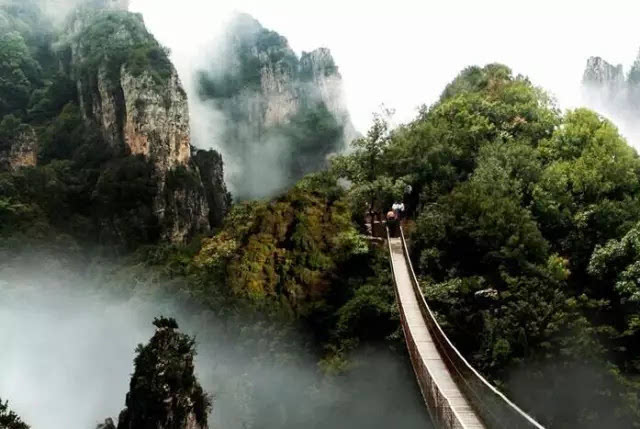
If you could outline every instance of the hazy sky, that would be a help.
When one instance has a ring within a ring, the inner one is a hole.
[[[356,125],[361,131],[368,126],[372,114],[383,103],[397,110],[397,120],[406,121],[415,115],[417,106],[434,102],[446,84],[466,65],[502,62],[554,93],[564,107],[580,104],[579,86],[587,56],[600,55],[615,63],[623,63],[627,70],[640,46],[640,31],[637,26],[640,3],[633,0],[540,0],[536,1],[502,0],[396,0],[392,1],[330,0],[315,1],[269,0],[241,0],[227,1],[203,0],[132,0],[131,10],[142,12],[150,29],[161,42],[172,49],[176,63],[181,71],[190,66],[207,41],[213,38],[233,10],[250,13],[268,27],[287,37],[293,49],[298,52],[322,46],[330,48],[343,75],[349,107]]]

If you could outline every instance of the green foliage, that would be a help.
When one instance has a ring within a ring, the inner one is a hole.
[[[615,313],[614,326],[618,333],[614,339],[614,343],[617,349],[623,352],[618,355],[618,361],[622,367],[633,372],[640,372],[640,361],[636,358],[640,352],[640,288],[637,280],[640,274],[640,245],[639,226],[637,224],[619,239],[613,239],[602,245],[597,245],[591,257],[587,270],[589,274],[599,281],[595,285],[598,289],[593,292],[606,297],[610,300],[612,313]]]
[[[189,294],[216,311],[230,311],[234,308],[246,317],[257,310],[289,325],[301,320],[311,331],[320,344],[327,346],[327,361],[343,362],[347,353],[360,341],[381,341],[398,327],[393,310],[393,293],[386,250],[372,247],[351,221],[352,215],[343,190],[336,183],[336,179],[327,172],[306,177],[287,193],[274,201],[245,203],[234,206],[221,229],[214,236],[195,241],[191,248],[154,247],[145,249],[140,255],[147,264],[157,267],[168,277],[186,279]]]
[[[86,134],[85,123],[77,106],[70,103],[65,106],[57,117],[41,132],[40,141],[39,158],[42,163],[46,163],[56,159],[71,159],[76,151],[86,143]]]
[[[103,66],[111,82],[118,82],[123,65],[129,72],[135,76],[148,72],[157,86],[166,86],[174,68],[168,58],[168,52],[148,33],[140,16],[123,11],[102,11],[91,15],[91,24],[86,26],[77,37],[81,47],[80,53],[81,59],[79,66],[79,72],[89,82],[94,82]]]
[[[122,231],[128,239],[124,240],[133,248],[143,243],[156,242],[159,232],[157,216],[153,211],[153,199],[157,192],[157,180],[155,180],[153,165],[143,155],[126,157],[110,161],[106,168],[101,175],[92,194],[92,203],[96,205],[98,217],[104,222],[113,223],[113,231]],[[118,237],[103,237],[103,241],[123,242]]]
[[[572,261],[572,271],[584,271],[595,245],[614,237],[618,237],[630,228],[638,218],[640,206],[638,199],[639,187],[640,160],[633,149],[629,147],[611,123],[584,109],[580,109],[567,114],[562,128],[558,129],[551,139],[540,142],[540,152],[548,162],[542,175],[534,190],[535,203],[534,210],[547,234],[553,236],[559,251],[566,252],[569,248],[575,255]]]
[[[343,200],[331,195],[339,192],[334,189],[314,189],[310,192],[304,190],[304,182],[284,196],[270,203],[250,203],[235,208],[226,221],[223,231],[209,241],[205,240],[202,250],[196,259],[201,266],[225,267],[225,279],[233,292],[256,299],[283,296],[287,297],[295,310],[302,314],[308,312],[314,301],[322,299],[331,285],[330,273],[336,272],[340,257],[348,258],[355,247],[360,253],[362,248],[346,238],[344,234],[355,234],[350,218],[351,214]],[[227,256],[225,262],[217,259]],[[234,251],[222,251],[227,248]]]
[[[13,141],[17,134],[21,131],[22,125],[21,120],[10,114],[3,117],[0,123],[0,151],[10,150]]]
[[[480,92],[504,83],[511,80],[511,71],[507,66],[500,64],[490,64],[483,68],[476,66],[471,66],[462,71],[451,83],[447,85],[441,96],[441,100],[445,100],[456,96],[463,93],[469,93]]]
[[[127,407],[120,416],[120,424],[129,427],[165,427],[175,429],[184,427],[192,413],[200,427],[207,427],[208,415],[212,405],[210,397],[205,393],[195,377],[193,361],[195,353],[195,339],[179,332],[177,322],[170,318],[161,317],[155,319],[153,323],[158,329],[147,345],[139,345],[136,351],[137,355],[134,361],[135,370],[132,376],[126,402]]]
[[[304,107],[291,119],[289,123],[274,132],[282,135],[289,143],[292,156],[290,169],[292,177],[299,178],[318,169],[318,166],[323,166],[326,161],[326,155],[338,151],[342,142],[343,131],[344,127],[327,108],[328,107],[323,102]]]
[[[9,32],[0,35],[0,75],[3,79],[0,79],[0,117],[12,112],[18,112],[23,113],[27,107],[31,93],[38,84],[40,79],[41,71],[40,66],[33,58],[22,36],[17,32]]]
[[[256,21],[247,15],[238,15],[228,31],[229,45],[223,54],[223,58],[214,58],[216,62],[233,64],[214,73],[200,72],[199,76],[200,94],[203,99],[228,99],[248,90],[259,90],[261,83],[261,71],[265,66],[272,67],[294,78],[298,70],[298,59],[289,46],[286,38],[273,31],[264,28]],[[236,60],[230,62],[230,58]]]
[[[352,141],[353,150],[352,154],[339,156],[332,160],[332,169],[335,174],[352,182],[349,191],[351,204],[355,213],[365,210],[371,214],[380,214],[389,209],[394,201],[401,199],[405,186],[403,179],[395,179],[385,170],[385,155],[388,149],[389,141],[388,125],[381,117],[376,116],[372,127],[366,137]]]
[[[8,407],[8,401],[2,402],[0,397],[0,429],[29,429],[29,426],[25,423],[12,411]]]
[[[38,89],[31,94],[28,111],[28,116],[32,121],[40,122],[54,117],[70,102],[77,99],[77,89],[75,83],[64,74],[59,72],[52,77],[51,81],[47,82],[44,88]]]
[[[411,249],[426,297],[452,339],[476,367],[545,421],[560,426],[597,427],[614,423],[622,427],[637,426],[640,367],[638,359],[639,293],[636,280],[640,272],[636,242],[640,189],[640,160],[611,123],[583,108],[560,115],[549,97],[523,77],[513,77],[509,69],[499,64],[465,69],[445,90],[438,104],[424,109],[416,120],[390,133],[378,121],[353,154],[337,159],[333,166],[337,174],[353,182],[348,194],[352,204],[361,210],[388,205],[383,196],[397,183],[409,183],[413,192],[404,199],[410,213],[416,213],[411,235]],[[590,388],[583,393],[584,398],[558,411],[539,402],[547,397],[565,400],[561,384],[572,384],[578,368],[590,368]],[[524,389],[511,377],[530,368]],[[368,313],[377,307],[371,295],[359,305]],[[542,383],[542,377],[558,379],[558,384]],[[606,408],[589,408],[591,403],[607,403]]]

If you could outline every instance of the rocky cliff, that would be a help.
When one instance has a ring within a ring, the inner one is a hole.
[[[209,226],[209,218],[219,223],[227,209],[228,195],[224,186],[221,157],[203,166],[196,165],[191,158],[189,113],[186,94],[175,69],[169,60],[166,52],[145,29],[141,16],[118,10],[99,10],[93,13],[79,12],[70,24],[71,73],[76,84],[83,117],[98,126],[104,140],[115,156],[141,156],[152,165],[157,191],[153,199],[153,211],[158,220],[161,238],[175,242],[182,242],[197,232],[205,231]],[[213,188],[220,192],[214,214],[210,205],[207,191]],[[121,3],[114,3],[116,9],[121,7]]]
[[[341,77],[329,50],[324,48],[297,56],[284,37],[263,27],[258,21],[245,14],[238,14],[232,19],[221,41],[213,50],[208,67],[199,74],[198,87],[201,100],[212,104],[223,119],[219,124],[222,132],[218,140],[212,143],[219,148],[232,169],[228,177],[235,192],[242,198],[262,197],[279,191],[292,184],[305,174],[323,167],[328,155],[342,150],[355,135],[345,103]]]
[[[32,167],[36,165],[37,161],[37,137],[34,129],[30,125],[21,124],[16,129],[6,132],[0,132],[0,171],[14,171],[24,167]]]
[[[625,82],[625,78],[622,64],[615,66],[609,63],[600,57],[592,57],[587,60],[586,68],[583,77],[583,83],[587,85],[598,86],[605,86],[615,88],[621,87]]]
[[[187,96],[167,52],[147,30],[141,16],[127,11],[128,0],[80,0],[61,3],[51,0],[6,0],[0,4],[0,72],[5,79],[0,79],[0,171],[19,176],[21,167],[37,167],[31,181],[16,177],[16,184],[7,188],[14,194],[11,198],[38,209],[56,229],[105,244],[120,244],[130,247],[159,241],[184,242],[197,233],[204,233],[221,222],[230,202],[224,181],[222,157],[206,152],[195,162],[198,151],[192,147]],[[55,22],[45,13],[57,4],[61,7],[60,14],[69,13],[64,23]],[[45,184],[55,184],[57,208],[51,205]],[[40,176],[47,176],[47,180],[34,180]]]
[[[600,57],[592,57],[588,59],[583,78],[583,85],[590,101],[593,101],[602,108],[609,111],[614,111],[635,116],[635,112],[625,112],[631,110],[635,111],[640,109],[640,52],[626,76],[622,65],[613,66],[605,60]]]

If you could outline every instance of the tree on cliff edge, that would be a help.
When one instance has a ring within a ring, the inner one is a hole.
[[[210,396],[203,391],[194,374],[195,339],[178,331],[178,324],[174,319],[161,317],[155,319],[153,323],[156,327],[156,332],[147,345],[139,345],[134,363],[135,369],[130,384],[130,390],[126,398],[126,408],[120,413],[118,429],[208,429],[207,418],[212,406]]]
[[[12,411],[8,407],[8,403],[6,400],[3,404],[1,397],[0,400],[0,429],[29,429],[30,427],[26,424]]]

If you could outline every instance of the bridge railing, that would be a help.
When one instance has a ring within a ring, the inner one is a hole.
[[[461,416],[458,415],[443,390],[435,381],[432,375],[426,366],[419,351],[417,343],[410,328],[405,309],[401,302],[398,286],[396,283],[395,292],[399,307],[402,325],[408,350],[421,392],[432,420],[439,429],[466,429],[462,423]],[[397,282],[393,261],[391,261],[391,266],[394,282]],[[390,240],[388,240],[389,251],[391,256],[392,250]],[[390,237],[387,229],[387,239]]]
[[[478,372],[472,367],[452,343],[443,331],[425,300],[414,271],[403,231],[400,227],[400,232],[404,255],[409,267],[411,283],[417,298],[418,304],[424,320],[437,348],[456,383],[476,413],[488,428],[521,429],[543,429],[545,428],[512,402],[492,385]]]

